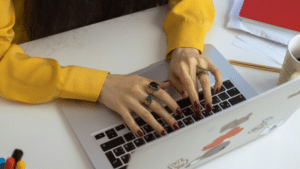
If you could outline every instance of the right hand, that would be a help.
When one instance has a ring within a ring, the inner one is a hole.
[[[150,94],[151,90],[148,86],[151,82],[157,82],[160,86],[160,90],[154,91],[153,96],[158,99],[165,103],[176,115],[181,115],[182,112],[176,101],[165,91],[163,89],[170,87],[170,82],[159,82],[136,75],[120,75],[108,74],[101,91],[98,101],[102,104],[120,114],[129,128],[138,136],[144,136],[143,130],[137,125],[130,112],[133,111],[138,115],[155,130],[158,134],[163,135],[167,134],[166,130],[160,124],[146,108],[142,106],[142,105],[149,94]],[[148,107],[155,113],[159,116],[174,130],[179,129],[179,126],[174,117],[169,113],[166,110],[159,102],[153,99],[151,104]]]

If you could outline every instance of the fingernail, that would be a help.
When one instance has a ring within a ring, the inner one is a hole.
[[[163,130],[161,133],[162,137],[163,136],[167,134],[166,130]]]
[[[143,132],[142,134],[141,130],[138,130],[137,135],[138,133],[138,136],[142,137],[143,136]]]
[[[179,108],[176,109],[176,113],[178,116],[182,116],[182,110]]]
[[[200,106],[199,101],[195,101],[194,104],[194,108],[195,110],[199,110],[200,108]]]
[[[219,90],[219,88],[217,87],[215,87],[215,93],[218,94]]]
[[[175,121],[173,124],[173,128],[174,130],[178,130],[180,128],[177,122]]]
[[[199,110],[198,109],[195,113],[195,115],[197,118],[201,118],[201,114]]]
[[[212,104],[211,103],[207,103],[205,107],[207,108],[205,108],[209,113],[212,109]]]
[[[181,93],[182,97],[183,97],[185,93],[184,89]]]

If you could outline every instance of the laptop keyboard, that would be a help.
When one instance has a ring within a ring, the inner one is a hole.
[[[105,154],[107,158],[111,164],[113,168],[118,169],[126,169],[130,157],[132,153],[140,147],[161,137],[158,133],[156,133],[152,127],[145,122],[142,118],[139,117],[135,119],[136,122],[144,132],[144,137],[139,137],[132,133],[126,124],[121,124],[105,130],[93,135],[97,143]],[[211,88],[212,96],[212,105],[213,103],[212,111],[209,112],[205,110],[204,106],[204,102],[203,91],[199,92],[199,99],[201,106],[202,115],[201,118],[196,118],[193,114],[192,106],[189,98],[184,99],[177,101],[178,105],[181,107],[183,114],[182,116],[178,116],[173,113],[167,106],[165,108],[176,120],[181,128],[192,124],[217,113],[221,111],[239,103],[245,100],[245,98],[233,84],[229,80],[225,80],[218,94],[215,94],[213,88]],[[163,126],[169,134],[175,131],[163,121],[159,116],[152,112],[152,114],[157,121]]]

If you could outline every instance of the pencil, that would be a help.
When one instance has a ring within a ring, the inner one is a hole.
[[[262,70],[274,72],[280,73],[281,68],[271,67],[272,66],[267,66],[256,64],[244,62],[233,60],[228,60],[228,61],[231,65],[235,65],[240,66],[251,68]]]

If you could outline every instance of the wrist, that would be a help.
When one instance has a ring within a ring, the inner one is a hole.
[[[179,54],[183,52],[188,53],[192,53],[201,54],[201,51],[197,50],[199,49],[188,47],[179,47],[181,48],[177,48],[172,51],[172,55],[175,54]]]

